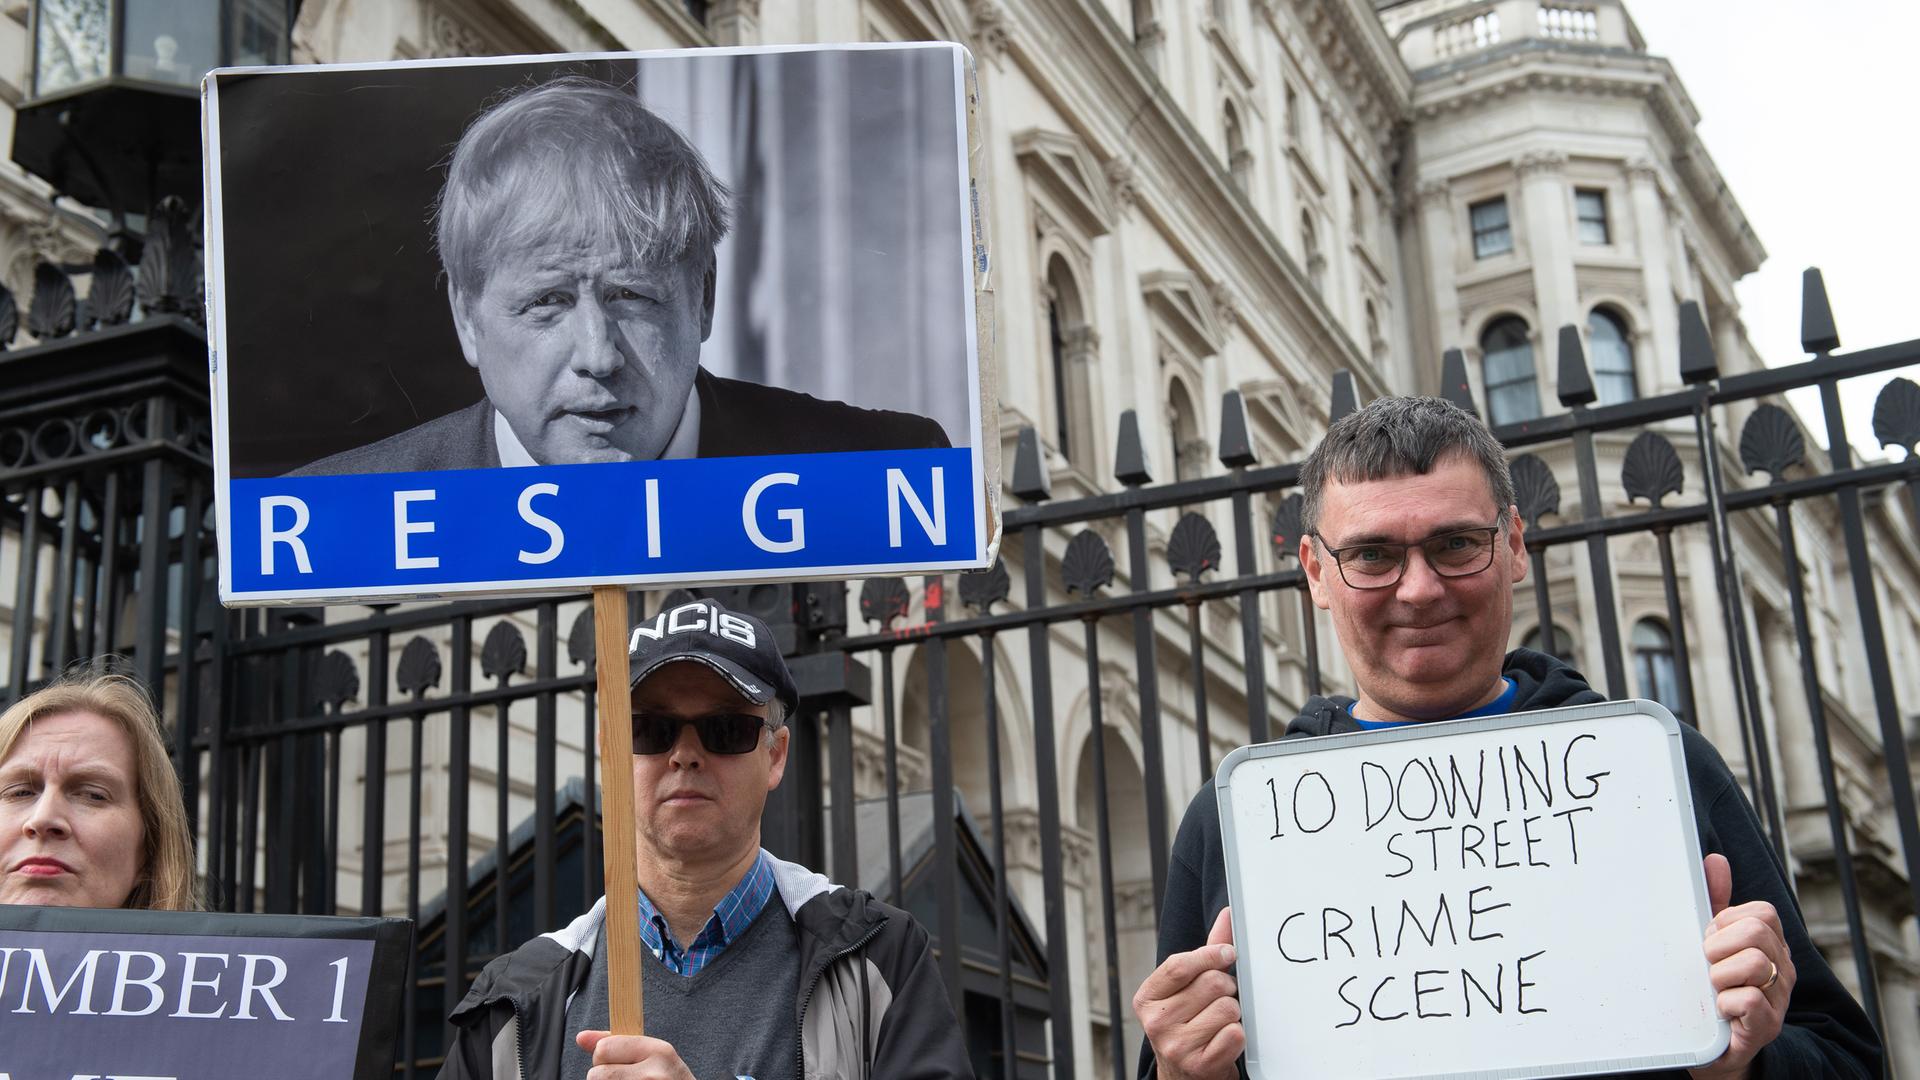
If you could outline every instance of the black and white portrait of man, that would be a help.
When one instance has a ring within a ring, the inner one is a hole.
[[[903,53],[799,53],[561,63],[315,73],[299,88],[222,86],[224,224],[234,476],[336,475],[774,454],[934,448],[971,443],[964,304],[964,197],[957,184],[950,52],[912,49]],[[261,197],[277,183],[309,192],[306,222],[291,229]],[[249,274],[250,251],[269,236],[272,255]],[[701,131],[714,162],[681,125]]]

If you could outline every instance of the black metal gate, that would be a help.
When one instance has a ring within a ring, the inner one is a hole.
[[[1077,1060],[1076,1023],[1093,1015],[1111,1072],[1130,1072],[1127,1000],[1150,944],[1175,817],[1228,745],[1277,736],[1292,705],[1323,688],[1327,658],[1294,556],[1299,536],[1298,464],[1258,462],[1238,393],[1226,395],[1217,474],[1155,485],[1134,415],[1122,415],[1112,493],[1052,503],[1036,433],[1020,432],[1002,565],[983,575],[863,582],[856,602],[869,632],[851,633],[844,584],[719,590],[774,623],[803,687],[789,776],[766,815],[768,847],[916,907],[928,925],[983,1076],[1094,1076],[1095,1062]],[[0,576],[14,589],[4,699],[16,698],[76,657],[121,651],[161,693],[198,834],[209,906],[235,911],[400,912],[421,920],[400,1071],[410,1077],[437,1066],[445,1015],[489,957],[573,916],[599,894],[591,618],[583,599],[224,612],[214,604],[203,341],[189,322],[161,316],[14,353],[0,363]],[[1900,917],[1920,913],[1920,822],[1869,551],[1867,502],[1920,516],[1920,385],[1893,379],[1879,393],[1874,435],[1906,450],[1899,462],[1855,464],[1839,407],[1837,382],[1920,362],[1920,340],[1841,354],[1816,272],[1809,272],[1804,364],[1721,377],[1697,306],[1682,307],[1681,390],[1600,408],[1573,328],[1559,340],[1559,415],[1494,431],[1509,450],[1536,575],[1528,588],[1547,650],[1560,648],[1548,554],[1569,551],[1591,597],[1595,684],[1614,696],[1641,696],[1660,655],[1629,654],[1621,636],[1613,545],[1646,534],[1657,547],[1676,712],[1698,723],[1704,701],[1731,703],[1745,780],[1775,845],[1786,851],[1789,824],[1765,701],[1762,679],[1742,577],[1755,573],[1754,529],[1775,537],[1759,561],[1785,583],[1831,846],[1799,857],[1838,881],[1857,978],[1872,1016],[1882,1017],[1865,901]],[[1797,508],[1835,505],[1874,711],[1901,861],[1854,851],[1832,749],[1793,519]],[[1705,535],[1720,605],[1710,614],[1730,643],[1729,685],[1699,685],[1675,543]],[[1799,387],[1819,388],[1831,444],[1819,470],[1793,417],[1767,400]],[[1646,508],[1611,514],[1601,494],[1602,449],[1638,431],[1619,459],[1623,491]],[[1472,408],[1464,357],[1450,351],[1440,366],[1443,393]],[[1070,887],[1098,935],[1078,964]],[[1356,407],[1353,379],[1339,375],[1330,390],[1334,417]],[[1565,508],[1552,457],[1578,488]],[[634,593],[636,616],[674,598]],[[1073,988],[1098,971],[1077,1021]]]

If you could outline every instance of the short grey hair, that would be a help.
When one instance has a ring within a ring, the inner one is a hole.
[[[767,703],[767,714],[766,721],[768,728],[772,731],[777,731],[786,725],[787,719],[787,708],[783,701],[776,697],[770,699]]]
[[[1325,487],[1329,482],[1356,483],[1429,473],[1439,462],[1460,456],[1480,466],[1501,521],[1514,501],[1513,485],[1504,449],[1478,417],[1439,397],[1393,396],[1379,398],[1334,423],[1303,464],[1300,478],[1303,496],[1301,518],[1303,534],[1315,535]]]
[[[673,125],[642,105],[633,89],[582,76],[566,76],[515,93],[486,110],[469,125],[452,154],[447,179],[434,207],[435,240],[452,289],[470,303],[484,288],[488,269],[505,255],[566,243],[595,251],[618,251],[640,263],[672,264],[688,258],[704,274],[729,226],[729,190],[714,176],[698,150]]]

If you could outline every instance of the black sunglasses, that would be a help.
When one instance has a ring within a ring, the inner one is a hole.
[[[764,717],[741,713],[721,713],[689,718],[636,711],[632,717],[632,750],[634,754],[655,755],[669,752],[678,740],[682,728],[689,724],[693,726],[704,749],[709,753],[721,755],[741,755],[756,749],[761,729],[768,725]]]

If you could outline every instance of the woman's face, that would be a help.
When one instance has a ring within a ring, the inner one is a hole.
[[[122,906],[139,880],[143,830],[136,788],[135,756],[121,725],[88,711],[46,716],[30,723],[0,766],[0,903],[107,908]]]

